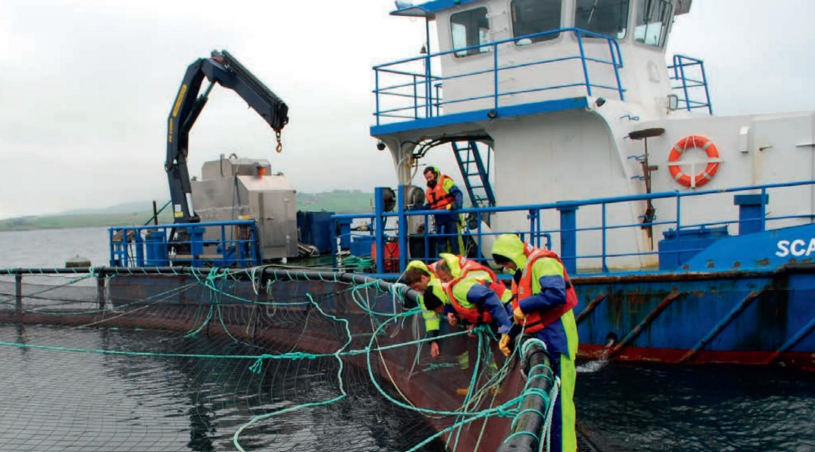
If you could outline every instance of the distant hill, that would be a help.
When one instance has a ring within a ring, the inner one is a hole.
[[[0,231],[40,229],[52,229],[86,227],[97,227],[142,225],[152,217],[152,205],[150,201],[119,204],[105,208],[83,209],[78,209],[51,215],[20,217],[0,220]],[[337,213],[351,213],[372,212],[373,194],[356,191],[335,190],[335,191],[312,194],[308,193],[297,193],[297,210],[314,211],[331,211]],[[168,207],[159,217],[159,223],[172,223],[172,218]],[[164,204],[160,202],[159,207]]]
[[[297,204],[298,210],[313,211],[327,210],[337,213],[354,213],[371,212],[373,209],[373,194],[359,191],[355,191],[336,190],[334,191],[314,194],[306,193],[297,193]]]

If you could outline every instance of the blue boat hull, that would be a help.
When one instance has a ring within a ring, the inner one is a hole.
[[[783,362],[806,368],[815,368],[815,265],[786,265],[775,271],[737,271],[702,273],[643,274],[626,276],[573,278],[581,302],[576,309],[582,355],[595,357],[605,356],[625,360],[654,360],[678,363],[722,363],[767,364]]]

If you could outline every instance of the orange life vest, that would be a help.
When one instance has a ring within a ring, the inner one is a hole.
[[[526,316],[524,332],[533,334],[541,330],[558,319],[576,306],[578,300],[564,265],[563,269],[566,288],[566,304],[541,312],[532,312]],[[527,263],[518,284],[513,280],[511,289],[513,294],[512,301],[513,310],[518,308],[521,300],[532,296],[532,269],[537,260],[543,258],[554,258],[563,266],[563,262],[557,254],[545,249],[533,249],[526,243],[524,251],[527,257]]]
[[[459,279],[467,277],[470,272],[479,271],[487,273],[492,281],[481,282],[491,290],[495,292],[500,300],[507,288],[504,284],[500,282],[492,269],[474,260],[468,259],[467,257],[459,256],[459,260],[461,271]],[[457,281],[453,280],[451,284]]]
[[[445,181],[449,179],[446,175],[440,175],[435,186],[432,188],[428,187],[425,193],[426,199],[431,210],[440,210],[444,209],[455,201],[455,197],[446,192],[444,188]]]
[[[466,257],[459,256],[459,262],[461,270],[460,276],[449,283],[444,285],[445,290],[451,303],[459,317],[473,324],[488,324],[492,322],[492,316],[480,306],[464,307],[456,298],[453,293],[453,290],[456,285],[467,277],[469,273],[476,271],[482,271],[488,274],[492,280],[490,281],[484,280],[479,282],[496,293],[500,300],[506,288],[502,283],[498,282],[496,275],[490,268]]]

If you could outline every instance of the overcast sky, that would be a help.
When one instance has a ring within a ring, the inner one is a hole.
[[[57,212],[75,208],[100,207],[131,201],[165,200],[169,197],[164,169],[166,117],[187,65],[216,48],[229,50],[290,105],[290,123],[284,131],[285,152],[275,155],[273,134],[269,127],[231,91],[216,88],[191,135],[190,170],[199,175],[202,162],[233,152],[246,157],[270,159],[274,171],[283,171],[299,191],[314,192],[338,188],[371,190],[373,186],[395,184],[390,156],[375,149],[375,141],[367,135],[373,118],[372,65],[416,55],[423,41],[423,21],[387,16],[394,3],[389,0],[326,1],[120,1],[98,0],[69,1],[1,0],[0,5],[0,218]],[[678,18],[667,54],[681,53],[705,59],[714,106],[718,115],[764,113],[815,109],[815,0],[695,0],[690,14]],[[438,156],[443,167],[451,165],[452,158]]]

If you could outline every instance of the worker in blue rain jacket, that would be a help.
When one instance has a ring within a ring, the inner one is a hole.
[[[497,238],[492,248],[492,255],[495,262],[513,275],[512,290],[512,306],[514,321],[524,327],[524,333],[529,334],[543,341],[547,348],[554,374],[560,378],[561,386],[559,395],[554,405],[551,429],[551,452],[575,452],[577,448],[575,428],[575,409],[573,400],[576,374],[574,362],[578,346],[577,330],[573,310],[577,303],[577,297],[561,260],[555,253],[545,249],[538,249],[522,242],[515,234],[503,234]],[[509,343],[511,339],[507,334],[501,337],[500,346],[505,355],[510,354]]]
[[[427,186],[425,194],[427,203],[424,207],[429,210],[441,210],[445,212],[434,215],[436,227],[436,234],[441,234],[437,239],[437,249],[438,253],[447,252],[454,254],[462,254],[463,242],[461,235],[461,221],[460,216],[456,211],[463,206],[463,194],[452,179],[446,175],[442,174],[436,166],[428,166],[423,173]]]
[[[469,330],[480,325],[489,325],[502,336],[508,334],[513,325],[510,314],[504,303],[492,288],[494,284],[504,286],[499,283],[493,283],[488,276],[480,278],[475,276],[466,276],[457,278],[446,284],[438,280],[428,286],[424,293],[425,307],[438,313],[446,313],[451,326],[456,326],[460,324]],[[475,341],[468,341],[467,351],[457,356],[461,370],[469,369],[469,363],[478,356],[479,350]],[[499,354],[490,358],[485,368],[488,373],[496,373],[501,360]],[[468,394],[470,387],[461,387],[456,389],[456,393],[463,396]]]
[[[512,326],[512,322],[505,306],[496,293],[485,282],[474,277],[467,277],[456,280],[453,285],[442,284],[440,280],[432,281],[427,287],[423,294],[426,309],[433,311],[439,314],[445,313],[454,314],[457,319],[465,320],[472,326],[487,324],[493,324],[500,334],[507,334]]]

